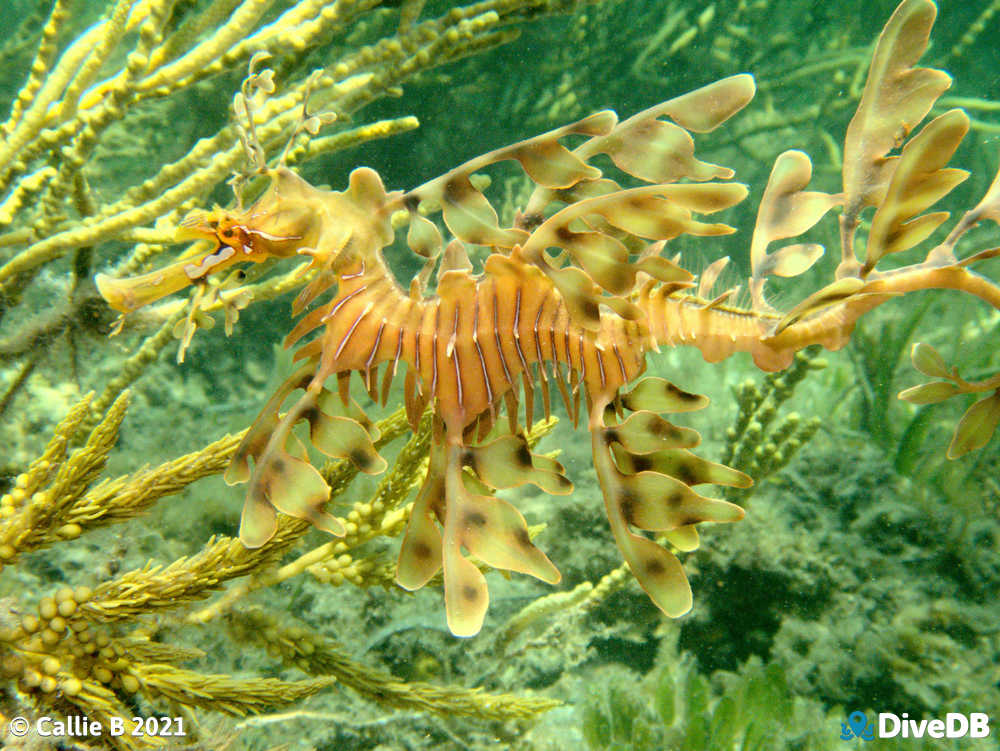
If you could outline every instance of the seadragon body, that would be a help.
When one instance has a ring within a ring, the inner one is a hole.
[[[911,67],[925,46],[936,9],[928,0],[906,1],[885,27],[845,149],[844,193],[807,192],[812,165],[800,151],[780,155],[763,196],[751,245],[750,308],[734,307],[729,290],[712,298],[713,271],[699,281],[662,253],[680,235],[716,236],[733,231],[727,226],[694,218],[731,207],[746,197],[746,187],[728,181],[733,171],[696,159],[690,132],[709,132],[744,107],[755,94],[751,76],[733,76],[620,121],[609,111],[481,156],[413,190],[387,192],[374,170],[357,168],[343,192],[316,189],[286,167],[262,168],[270,187],[249,209],[195,213],[185,224],[184,235],[209,241],[207,249],[161,270],[128,281],[99,276],[100,291],[123,314],[240,263],[308,255],[307,283],[292,306],[300,320],[285,340],[300,364],[262,411],[233,458],[226,480],[250,483],[239,535],[248,546],[261,547],[274,534],[277,510],[308,520],[332,534],[343,534],[342,524],[323,509],[330,491],[291,432],[296,423],[308,421],[312,446],[327,455],[347,459],[369,474],[384,470],[369,422],[350,396],[350,375],[355,372],[374,401],[387,402],[393,378],[403,371],[406,412],[414,429],[428,407],[435,415],[428,473],[414,503],[399,559],[397,582],[416,590],[443,568],[447,623],[458,636],[479,632],[489,600],[484,576],[463,550],[483,563],[557,583],[560,573],[531,540],[523,516],[492,491],[531,482],[550,494],[566,494],[573,488],[557,461],[531,453],[520,430],[520,408],[530,426],[538,389],[544,413],[550,412],[550,383],[556,386],[575,422],[583,395],[596,469],[615,540],[639,582],[667,615],[679,615],[691,607],[691,591],[677,557],[641,532],[663,533],[678,550],[697,546],[697,523],[738,521],[741,508],[694,491],[702,483],[747,487],[747,475],[693,455],[698,433],[669,423],[660,414],[702,408],[708,401],[657,378],[640,379],[648,356],[663,347],[693,345],[711,362],[745,350],[763,370],[784,369],[798,350],[816,343],[835,350],[847,342],[859,316],[887,300],[914,290],[941,287],[965,290],[1000,310],[1000,287],[966,268],[997,253],[991,249],[959,261],[952,251],[960,235],[982,219],[1000,217],[1000,190],[995,182],[986,196],[922,262],[884,272],[875,268],[881,257],[921,242],[944,219],[940,213],[919,215],[966,174],[944,166],[969,124],[957,109],[934,119],[895,156],[885,155],[923,119],[948,82],[941,71]],[[840,205],[843,255],[836,279],[785,313],[773,310],[763,298],[765,276],[802,274],[822,250],[804,243],[768,253],[769,243],[802,234],[833,207]],[[537,187],[510,227],[505,227],[470,177],[479,170],[504,160],[516,160]],[[400,215],[408,218],[407,244],[439,267],[436,289],[428,295],[424,273],[404,289],[381,255],[394,241]],[[864,260],[856,260],[853,244],[859,212],[876,206]],[[470,244],[491,249],[480,273],[475,273],[464,250]],[[604,174],[591,160],[606,155],[634,188]],[[429,215],[437,210],[454,239],[446,245]],[[285,413],[279,411],[291,394],[301,391]],[[904,102],[887,115],[884,101]]]

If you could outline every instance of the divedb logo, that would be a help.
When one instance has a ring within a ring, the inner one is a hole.
[[[850,713],[845,723],[841,723],[842,728],[840,738],[845,741],[856,737],[867,742],[877,738],[984,738],[990,736],[989,717],[986,713],[947,713],[943,719],[910,719],[908,713],[897,714],[885,712],[877,714],[877,723],[869,721],[864,712],[855,711]]]

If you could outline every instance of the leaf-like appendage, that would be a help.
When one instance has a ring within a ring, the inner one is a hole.
[[[678,278],[691,279],[688,273],[679,274],[669,263],[657,265],[650,255],[635,264],[628,263],[628,250],[616,236],[621,233],[650,240],[665,241],[685,233],[704,236],[729,234],[734,230],[727,224],[698,222],[692,216],[692,212],[710,213],[730,207],[745,198],[747,187],[734,183],[668,184],[647,186],[601,194],[580,200],[565,207],[539,225],[521,249],[524,258],[548,275],[564,294],[577,323],[595,331],[598,321],[596,303],[606,304],[627,317],[636,315],[619,301],[598,297],[591,288],[594,282],[607,292],[620,295],[631,291],[635,284],[635,273],[640,270],[664,273],[672,282]],[[566,251],[587,273],[583,275],[571,267],[554,270],[543,255],[547,248],[559,248]],[[580,231],[585,227],[596,231]]]
[[[667,115],[685,129],[699,133],[704,133],[712,131],[746,106],[756,93],[754,78],[748,74],[736,74],[722,79],[672,99],[652,109],[656,116]]]
[[[758,269],[764,261],[767,245],[776,240],[794,237],[811,228],[837,201],[837,196],[815,192],[803,192],[811,180],[812,166],[809,157],[801,151],[791,150],[779,154],[772,168],[758,211],[751,247],[751,262],[755,275],[759,275]]]
[[[512,150],[511,156],[519,161],[530,178],[539,185],[552,188],[568,188],[582,181],[598,179],[601,175],[600,170],[587,164],[555,140],[530,143]]]
[[[774,241],[798,236],[816,224],[830,208],[840,203],[843,196],[805,190],[811,178],[812,166],[808,156],[800,151],[790,150],[779,155],[773,167],[759,207],[751,243],[751,292],[755,308],[764,308],[763,289],[764,277],[768,274],[786,275],[807,270],[823,251],[820,246],[791,246],[804,250],[795,251],[783,249],[772,255],[767,254],[767,246]]]
[[[1000,420],[1000,373],[979,381],[967,381],[960,377],[956,368],[949,369],[943,357],[932,347],[925,343],[916,343],[911,351],[911,359],[917,370],[928,376],[947,379],[930,382],[906,389],[898,394],[899,399],[915,404],[936,404],[959,394],[992,392],[971,406],[960,420],[947,453],[948,459],[954,459],[986,445],[995,431]]]
[[[390,224],[390,215],[386,209],[399,194],[395,193],[390,196],[386,192],[381,178],[375,170],[365,167],[359,167],[350,172],[348,188],[344,195],[348,196],[355,207],[369,219],[369,231],[375,231],[379,247],[383,247],[393,242],[394,234]],[[279,178],[285,178],[284,182],[276,185],[286,191],[290,189],[284,184],[295,178],[295,185],[304,191],[308,188],[315,190],[289,170],[283,168],[279,173]],[[274,214],[281,216],[282,211],[275,211]]]
[[[636,269],[645,273],[657,280],[666,284],[691,282],[693,275],[668,259],[658,256],[648,256],[640,259],[637,263],[633,264]]]
[[[563,474],[563,467],[554,460],[532,454],[523,436],[505,435],[483,446],[443,445],[432,441],[427,476],[415,501],[401,549],[396,581],[407,590],[420,589],[443,566],[446,610],[449,628],[456,636],[472,636],[480,630],[489,602],[487,583],[476,564],[465,556],[463,549],[483,563],[495,568],[529,574],[549,583],[557,583],[561,575],[544,553],[533,544],[524,517],[513,505],[490,494],[494,489],[516,487],[530,481],[550,494],[566,494],[572,490],[572,484]]]
[[[987,444],[1000,423],[1000,388],[988,396],[974,403],[966,412],[961,419],[957,427],[947,453],[948,459],[955,459],[967,453],[981,448]]]
[[[694,526],[701,522],[734,522],[743,518],[744,510],[731,503],[703,496],[692,489],[691,485],[707,482],[745,487],[752,483],[749,477],[729,467],[702,460],[684,449],[668,447],[697,444],[697,433],[673,425],[652,412],[638,411],[620,424],[606,424],[621,411],[613,408],[610,401],[595,401],[591,413],[591,438],[594,467],[604,496],[608,520],[617,544],[634,575],[656,605],[673,618],[683,614],[691,607],[691,591],[682,567],[675,556],[653,541],[633,532],[632,528],[669,534],[667,538],[681,550],[692,550],[698,546],[698,536]],[[634,411],[644,407],[657,411],[682,411],[703,406],[707,399],[680,391],[662,379],[646,378],[621,399],[623,406]]]
[[[619,545],[631,571],[650,598],[664,613],[673,618],[679,617],[690,611],[693,601],[691,589],[681,563],[674,555],[651,540],[628,531]]]
[[[678,413],[698,410],[707,406],[709,402],[706,396],[683,391],[664,379],[655,377],[647,377],[638,382],[632,390],[622,396],[622,402],[626,408],[632,411],[646,410],[657,413],[662,412]]]
[[[741,520],[744,516],[743,509],[731,503],[702,496],[694,491],[685,483],[675,478],[653,471],[644,471],[620,477],[623,513],[627,522],[639,528],[651,531],[667,531],[692,524],[706,521],[719,522],[733,522]]]
[[[426,218],[416,213],[410,215],[410,222],[407,237],[407,245],[418,255],[425,258],[433,258],[441,252],[443,242],[440,232],[435,224]]]
[[[456,637],[471,637],[480,632],[489,604],[489,593],[485,578],[478,568],[462,554],[457,544],[445,544],[443,552],[444,587],[447,623],[450,630]]]
[[[648,182],[672,182],[685,178],[701,181],[732,177],[732,170],[698,160],[694,155],[694,143],[687,131],[710,132],[745,106],[754,97],[755,85],[752,76],[742,74],[723,79],[638,113],[619,124],[609,135],[592,139],[575,151],[585,159],[598,153],[607,153],[619,169]],[[677,124],[661,121],[661,117],[670,117]]]
[[[600,287],[614,294],[622,294],[631,290],[635,279],[635,269],[628,264],[628,251],[619,240],[599,232],[574,232],[567,230],[560,233],[560,248],[570,253],[575,260]]]
[[[550,270],[549,275],[553,283],[558,290],[573,322],[588,330],[596,331],[599,327],[600,323],[599,303],[601,299],[598,288],[590,277],[579,268],[569,266],[561,269]]]
[[[386,469],[386,462],[377,452],[368,433],[354,420],[349,418],[330,416],[318,410],[309,415],[310,427],[310,440],[314,447],[329,457],[349,459],[359,470],[368,474],[379,474]]]
[[[696,185],[663,185],[653,194],[645,194],[649,189],[637,189],[623,191],[615,196],[615,200],[607,199],[588,207],[605,218],[610,224],[633,235],[651,240],[669,240],[683,233],[702,236],[728,235],[735,230],[724,224],[708,224],[692,220],[692,212],[709,213],[733,206],[746,196],[746,186],[734,183],[712,183]]]
[[[436,523],[436,515],[445,496],[445,486],[443,474],[444,455],[440,446],[431,445],[428,472],[414,502],[401,547],[396,572],[396,581],[402,588],[412,591],[422,588],[442,567],[443,542],[441,533]]]
[[[525,519],[512,504],[499,498],[468,493],[453,508],[449,508],[449,512],[459,515],[460,542],[469,552],[491,567],[528,574],[548,583],[557,583],[561,578],[560,573],[547,557],[530,540]]]
[[[726,465],[708,461],[684,449],[667,449],[637,456],[628,451],[615,448],[614,453],[615,460],[623,472],[637,472],[641,470],[652,470],[678,479],[690,486],[701,484],[709,484],[722,485],[740,488],[750,488],[754,481],[747,475]]]
[[[466,456],[467,463],[481,481],[491,488],[500,489],[517,487],[527,483],[533,484],[550,494],[564,495],[572,491],[574,485],[565,477],[563,467],[557,462],[534,455],[521,436],[505,435],[485,445],[468,448]]]
[[[581,182],[596,181],[601,177],[601,171],[561,145],[558,139],[574,134],[596,137],[608,134],[617,123],[617,117],[613,111],[603,111],[589,116],[577,122],[484,154],[410,191],[400,198],[400,204],[413,212],[421,202],[440,205],[445,222],[454,235],[467,243],[506,248],[524,243],[528,235],[521,229],[499,227],[496,212],[485,197],[470,181],[470,175],[490,165],[507,160],[517,160],[530,178],[546,190],[569,189]],[[428,242],[416,242],[417,248],[424,249]]]
[[[986,218],[1000,224],[1000,171],[999,169],[991,184],[980,202],[963,217],[961,231],[963,232],[983,219]],[[958,234],[953,239],[957,242]]]
[[[650,183],[674,182],[683,178],[701,181],[716,179],[727,179],[733,176],[733,170],[696,159],[694,155],[694,141],[685,129],[672,123],[654,119],[649,119],[629,124],[623,123],[612,135],[606,138],[603,147],[617,167],[628,174]]]
[[[939,96],[950,86],[951,78],[945,72],[934,69],[912,67],[925,52],[936,15],[936,7],[931,0],[905,0],[895,11],[880,35],[859,106],[848,127],[845,142],[843,165],[843,182],[845,194],[845,221],[852,227],[863,207],[877,205],[891,174],[892,163],[886,161],[886,154],[900,143],[927,114]]]
[[[688,525],[663,533],[668,542],[682,552],[691,552],[698,549],[700,542],[699,536],[696,525]]]
[[[836,280],[809,296],[798,304],[781,319],[776,327],[774,334],[776,335],[806,315],[842,301],[860,292],[865,285],[863,280],[851,277]]]
[[[609,521],[617,544],[632,573],[654,603],[670,617],[678,617],[690,610],[692,603],[692,593],[684,571],[677,557],[653,541],[630,530],[628,525],[633,519],[630,491],[622,485],[623,476],[615,469],[605,446],[595,445],[595,464],[605,498]],[[679,530],[687,530],[690,525],[676,527],[682,539],[690,540],[690,534]]]
[[[697,446],[701,438],[695,430],[674,425],[653,412],[643,410],[634,413],[619,425],[608,428],[610,439],[619,442],[629,453],[643,454],[666,449],[684,448]]]
[[[249,548],[254,549],[264,546],[274,535],[277,528],[277,513],[274,507],[264,495],[258,491],[251,489],[247,494],[242,511],[239,532],[239,539]]]
[[[909,249],[929,236],[948,216],[947,211],[918,216],[968,177],[967,171],[945,167],[968,130],[969,118],[962,110],[953,109],[931,121],[903,147],[883,200],[876,211],[868,237],[866,259],[862,274],[870,271],[883,256]]]
[[[479,245],[502,247],[511,247],[527,240],[527,233],[521,230],[500,228],[496,211],[482,193],[473,186],[467,175],[456,175],[446,183],[440,196],[443,217],[448,227],[456,237],[466,242]]]
[[[240,539],[247,548],[256,548],[265,544],[275,533],[276,525],[275,510],[308,521],[316,527],[334,535],[343,536],[345,531],[340,521],[322,509],[329,497],[330,489],[316,470],[305,459],[294,456],[281,447],[284,436],[277,432],[259,460],[250,481],[240,527]]]
[[[299,366],[294,373],[283,382],[260,411],[232,457],[224,475],[225,482],[230,485],[240,484],[249,480],[251,476],[250,458],[258,461],[266,448],[271,436],[278,427],[279,421],[278,411],[287,397],[297,389],[304,388],[304,384],[311,378],[315,368],[315,362],[307,362]]]
[[[821,245],[809,243],[802,243],[785,246],[769,254],[762,268],[763,274],[770,274],[781,277],[793,277],[801,274],[810,268],[823,255],[824,249]]]
[[[913,404],[932,404],[942,402],[962,392],[952,383],[945,381],[935,381],[908,388],[899,393],[898,398]]]
[[[403,588],[412,591],[422,588],[442,567],[442,545],[441,534],[435,523],[433,516],[428,513],[418,515],[415,511],[410,518],[401,548],[397,566],[396,582]]]
[[[943,357],[930,345],[922,342],[915,343],[911,351],[911,359],[915,368],[922,373],[931,377],[940,378],[944,378],[949,376],[949,371],[946,363]]]

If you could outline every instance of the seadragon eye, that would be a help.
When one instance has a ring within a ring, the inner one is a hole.
[[[216,231],[216,238],[220,245],[228,246],[234,249],[249,252],[248,248],[252,248],[252,246],[248,241],[248,234],[245,228],[238,224],[226,222],[220,225]]]

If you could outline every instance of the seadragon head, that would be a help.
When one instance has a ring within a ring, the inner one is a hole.
[[[388,227],[388,207],[392,197],[386,193],[376,173],[367,169],[356,169],[345,192],[320,191],[284,166],[265,171],[270,186],[249,208],[219,208],[191,211],[178,225],[176,236],[178,242],[193,241],[193,245],[175,262],[165,267],[136,277],[118,278],[99,273],[95,278],[98,289],[110,306],[122,313],[129,313],[190,286],[204,283],[212,276],[243,263],[260,263],[272,258],[287,258],[302,254],[310,255],[317,265],[330,266],[347,263],[359,254],[385,244]],[[385,227],[371,219],[385,208]]]

